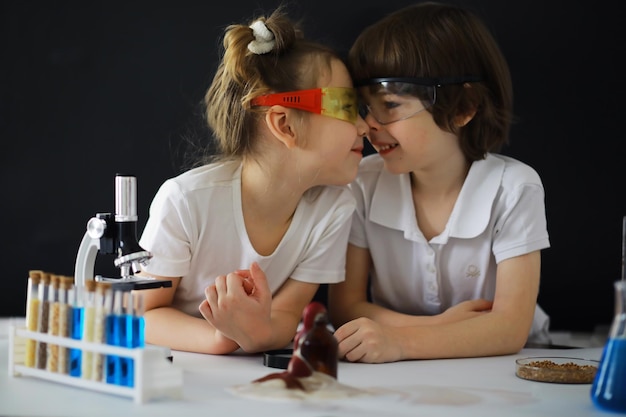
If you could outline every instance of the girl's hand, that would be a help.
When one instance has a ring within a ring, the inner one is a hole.
[[[221,333],[226,337],[233,340],[245,351],[256,351],[258,346],[267,343],[267,339],[271,334],[270,317],[272,297],[265,274],[256,263],[252,263],[250,270],[240,270],[217,277],[214,283],[205,289],[205,300],[200,304],[199,309],[203,317]]]
[[[240,275],[243,279],[242,283],[244,290],[248,295],[252,295],[252,294],[254,290],[254,283],[251,277],[250,270],[238,270],[233,273]]]

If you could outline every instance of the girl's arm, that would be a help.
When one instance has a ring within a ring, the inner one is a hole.
[[[172,287],[146,290],[140,290],[144,298],[145,310],[144,316],[145,322],[145,339],[147,343],[169,347],[175,350],[203,353],[228,353],[237,349],[238,345],[222,335],[210,324],[203,318],[199,318],[188,315],[171,306],[176,289],[180,281],[180,277],[175,278],[161,277],[154,278],[172,280]]]

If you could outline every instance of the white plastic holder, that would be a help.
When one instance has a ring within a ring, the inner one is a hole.
[[[167,397],[177,399],[182,399],[183,378],[183,370],[173,365],[168,359],[165,348],[147,344],[144,348],[126,348],[104,344],[88,342],[36,332],[10,326],[9,333],[9,364],[8,368],[9,376],[29,376],[77,387],[133,398],[135,403],[141,404],[156,398]],[[27,366],[25,364],[26,341],[29,339],[71,348],[75,348],[100,354],[120,356],[134,359],[134,382],[133,387],[124,386],[86,379]]]

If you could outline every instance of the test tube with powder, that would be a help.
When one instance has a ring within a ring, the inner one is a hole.
[[[106,317],[112,309],[111,284],[107,282],[96,282],[95,297],[95,304],[94,327],[93,341],[97,343],[105,343],[106,339]],[[104,355],[99,353],[94,353],[93,362],[93,366],[91,374],[92,379],[98,381],[103,381],[104,368]]]
[[[38,330],[38,320],[39,308],[38,289],[43,272],[39,270],[30,270],[27,286],[26,319],[26,329],[33,332]],[[31,367],[35,367],[36,363],[36,350],[37,342],[32,339],[27,339],[25,347],[25,366]]]
[[[49,273],[43,272],[38,291],[39,308],[38,315],[38,326],[37,331],[40,333],[47,333],[49,320],[49,305],[48,294],[51,276]],[[37,344],[36,361],[36,367],[40,369],[46,369],[47,349],[47,343],[38,340]]]
[[[58,298],[59,306],[59,336],[67,338],[71,336],[70,332],[71,326],[71,306],[69,303],[69,292],[72,287],[74,281],[73,277],[61,276],[60,281]],[[67,347],[59,346],[58,355],[57,372],[63,374],[69,374],[69,351]]]
[[[60,310],[58,298],[60,276],[56,275],[51,275],[48,293],[49,311],[48,334],[55,336],[59,336],[59,314]],[[46,370],[50,372],[57,372],[58,362],[58,353],[59,345],[52,343],[47,343]]]
[[[94,342],[95,316],[96,307],[95,300],[96,281],[89,280],[85,282],[84,305],[83,315],[82,334],[81,340],[85,342]],[[85,379],[92,379],[93,361],[94,352],[88,349],[83,349],[81,361],[81,377]]]

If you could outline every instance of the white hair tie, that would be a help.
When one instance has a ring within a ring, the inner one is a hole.
[[[248,44],[248,48],[252,53],[257,54],[264,54],[270,52],[274,48],[275,44],[274,36],[272,32],[268,29],[263,21],[257,19],[253,24],[249,26],[252,30],[255,39]]]

